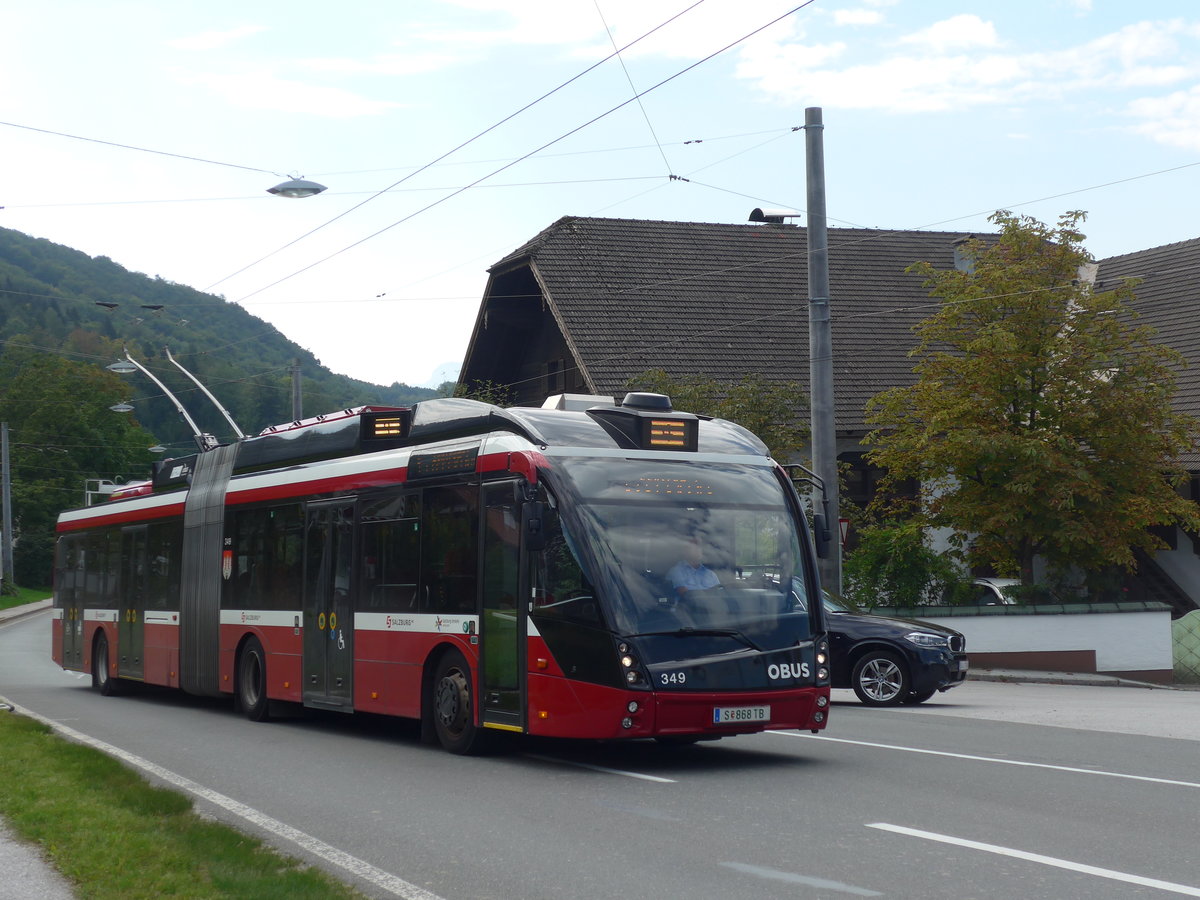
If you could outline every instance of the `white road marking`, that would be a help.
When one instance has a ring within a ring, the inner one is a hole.
[[[11,704],[19,714],[43,723],[65,737],[103,752],[152,775],[190,794],[222,808],[251,824],[267,831],[344,870],[404,900],[443,900],[439,896],[376,867],[261,812],[135,755],[68,727],[15,704]]]
[[[885,823],[869,823],[867,827],[977,850],[1131,884],[1162,890],[1193,897],[1200,897],[1200,888],[1145,877],[1014,849]]]
[[[911,753],[1029,768],[1035,768],[1089,775],[1100,776],[1190,788],[1200,789],[1200,782],[1178,780],[1083,768],[941,751],[864,741],[835,738],[822,735],[797,734],[784,731],[771,731],[770,733],[785,736],[906,752]]]
[[[616,769],[543,755],[535,754],[524,754],[527,758],[564,765],[568,765],[593,771],[659,783],[676,783],[675,779],[666,778],[640,773]]]
[[[800,884],[818,889],[835,891],[865,897],[874,897],[883,896],[879,892],[838,882],[734,862],[721,862],[721,866],[761,878],[796,884]]]

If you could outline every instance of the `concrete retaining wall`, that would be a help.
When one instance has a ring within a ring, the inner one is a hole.
[[[977,667],[1108,674],[1157,683],[1172,683],[1174,666],[1170,607],[1156,603],[1119,603],[1115,604],[1067,604],[982,607],[948,607],[932,606],[907,609],[874,609],[874,613],[920,619],[947,626],[964,634],[971,665]]]

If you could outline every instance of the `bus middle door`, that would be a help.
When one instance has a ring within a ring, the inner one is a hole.
[[[121,600],[118,627],[118,677],[140,680],[144,677],[144,616],[147,592],[147,531],[144,525],[122,530],[121,536],[120,589],[119,594]]]
[[[350,712],[353,708],[353,643],[354,627],[351,577],[353,569],[354,505],[352,500],[342,499],[309,504],[307,510],[303,615],[303,662],[304,682],[303,701],[305,705]]]

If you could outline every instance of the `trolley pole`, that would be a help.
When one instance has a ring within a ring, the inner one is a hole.
[[[832,533],[829,555],[819,561],[822,584],[829,591],[840,595],[842,586],[841,569],[840,512],[833,379],[833,355],[830,315],[830,298],[823,144],[822,108],[810,107],[805,110],[807,202],[808,215],[807,236],[808,260],[811,430],[814,471],[823,482],[828,500],[827,526]]]
[[[292,384],[292,413],[293,421],[300,421],[303,417],[301,367],[299,358],[295,358],[290,369]]]

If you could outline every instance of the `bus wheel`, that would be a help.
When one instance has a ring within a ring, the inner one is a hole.
[[[243,647],[238,661],[237,678],[237,695],[239,706],[249,720],[259,722],[267,720],[269,703],[267,696],[266,665],[265,655],[260,642],[255,638],[250,638]]]
[[[106,636],[102,633],[97,636],[92,656],[92,686],[103,696],[112,696],[118,693],[118,679],[112,676],[109,671],[110,663],[109,649]]]
[[[462,655],[456,651],[448,651],[439,661],[434,674],[432,713],[436,734],[444,749],[456,754],[470,754],[481,749],[480,730],[474,725],[474,710],[469,669]]]

